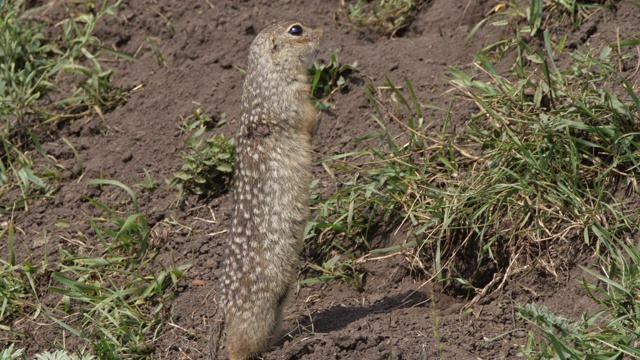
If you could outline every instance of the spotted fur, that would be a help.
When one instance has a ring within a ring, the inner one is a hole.
[[[257,35],[250,48],[248,67],[242,95],[243,112],[237,136],[236,162],[234,172],[233,208],[230,233],[224,252],[221,304],[224,315],[229,355],[232,360],[248,359],[261,353],[278,337],[284,303],[297,271],[304,229],[309,213],[308,202],[311,177],[311,131],[317,114],[310,100],[310,88],[307,70],[318,51],[323,32],[306,26],[297,21],[285,21],[270,26]]]

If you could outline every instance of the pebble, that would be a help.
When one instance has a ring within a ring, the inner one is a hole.
[[[125,163],[130,161],[131,159],[132,161],[133,155],[129,152],[128,152],[121,158],[122,162],[126,162]]]

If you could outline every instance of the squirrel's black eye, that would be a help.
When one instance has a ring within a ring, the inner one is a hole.
[[[288,33],[295,36],[299,36],[302,35],[303,31],[302,27],[299,25],[294,25],[289,28]]]

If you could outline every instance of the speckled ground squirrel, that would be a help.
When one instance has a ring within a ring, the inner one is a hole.
[[[248,67],[242,95],[243,114],[237,136],[236,162],[234,173],[233,208],[230,237],[226,245],[223,266],[221,308],[224,316],[230,360],[248,359],[261,353],[278,337],[284,303],[298,268],[299,256],[303,241],[303,232],[309,213],[308,199],[311,176],[311,132],[317,114],[310,100],[311,89],[307,71],[319,49],[324,31],[308,27],[297,21],[285,21],[269,26],[258,34],[250,47]],[[214,358],[220,337],[214,332],[211,351]]]

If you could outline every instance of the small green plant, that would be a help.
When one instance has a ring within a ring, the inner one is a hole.
[[[29,260],[21,264],[16,261],[15,246],[15,226],[11,220],[7,227],[0,232],[0,238],[7,239],[8,251],[8,262],[0,260],[0,323],[12,316],[28,313],[36,301],[38,296],[36,284],[36,279],[41,275],[41,271],[35,268]],[[4,329],[10,331],[10,326]]]
[[[163,54],[159,48],[157,42],[158,41],[155,37],[148,36],[146,40],[153,52],[159,65],[161,66],[165,66],[166,64],[165,58]]]
[[[63,350],[57,350],[54,352],[48,352],[37,354],[35,358],[37,360],[95,360],[97,359],[94,355],[87,354],[79,356],[77,355],[71,354]]]
[[[358,263],[356,258],[352,254],[348,254],[348,259],[341,262],[342,255],[337,255],[330,259],[322,263],[322,267],[314,264],[309,264],[310,268],[321,273],[319,277],[308,278],[299,282],[299,284],[304,284],[325,283],[334,280],[338,280],[349,284],[359,290],[363,290],[363,279],[365,274]]]
[[[185,141],[188,151],[179,156],[184,162],[180,171],[174,173],[171,179],[166,180],[169,185],[178,189],[181,196],[186,193],[208,196],[215,196],[228,189],[232,172],[235,152],[235,140],[226,138],[221,134],[209,138],[205,138],[205,131],[212,122],[212,118],[202,113],[198,108],[192,116],[185,119],[181,129],[187,137]],[[222,119],[215,125],[220,126],[226,121],[223,113]]]
[[[356,27],[367,27],[372,29],[377,32],[393,37],[396,33],[409,25],[417,8],[417,0],[387,0],[373,1],[357,0],[355,4],[349,4],[347,9],[342,9],[341,12],[346,15],[349,22]]]
[[[312,78],[312,96],[316,102],[315,106],[319,111],[328,108],[328,104],[321,100],[329,97],[336,92],[346,86],[346,77],[356,70],[357,61],[350,65],[346,64],[340,64],[338,57],[338,52],[337,50],[332,53],[329,64],[321,64],[316,61],[309,70],[309,74]]]
[[[22,122],[26,114],[38,99],[41,92],[46,92],[52,85],[46,80],[55,64],[54,60],[47,55],[55,49],[52,45],[46,44],[45,37],[42,24],[23,23],[19,17],[19,6],[12,6],[8,3],[1,3],[0,8],[0,13],[3,17],[0,21],[0,31],[4,34],[0,39],[0,85],[0,115],[13,117],[5,120],[8,124],[16,126],[18,122]]]
[[[144,189],[150,191],[152,191],[158,188],[158,183],[153,180],[147,169],[143,169],[144,175],[144,182],[142,183],[135,184],[134,187]]]
[[[0,360],[12,360],[23,359],[24,357],[23,353],[24,353],[23,349],[15,349],[14,351],[14,344],[10,344],[8,348],[5,349],[0,352]]]

